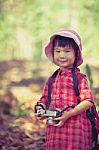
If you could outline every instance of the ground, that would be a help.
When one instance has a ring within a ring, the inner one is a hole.
[[[40,63],[35,63],[32,61],[16,60],[12,60],[14,61],[4,61],[0,62],[0,78],[1,82],[0,87],[0,150],[44,150],[45,148],[45,122],[39,122],[35,116],[33,110],[34,106],[40,97],[44,84],[44,83],[47,78],[56,68],[54,65],[44,61],[38,62]],[[98,76],[99,68],[94,66],[90,66],[92,73],[93,80],[92,91],[93,89],[96,104],[99,104],[99,85]]]

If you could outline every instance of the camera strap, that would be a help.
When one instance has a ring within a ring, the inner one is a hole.
[[[58,68],[52,75],[49,79],[48,84],[48,101],[47,108],[48,110],[51,102],[51,94],[53,81],[54,81],[58,73],[58,69],[59,70]]]

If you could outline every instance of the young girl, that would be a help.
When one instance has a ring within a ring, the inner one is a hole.
[[[87,116],[86,115],[86,110],[90,108],[93,104],[93,99],[92,94],[87,82],[86,75],[80,73],[80,69],[77,67],[82,64],[83,61],[81,51],[82,51],[82,47],[81,40],[79,36],[75,31],[71,30],[62,30],[56,33],[55,33],[51,36],[50,41],[46,47],[45,48],[45,53],[49,60],[51,60],[55,65],[59,66],[58,73],[52,85],[51,99],[50,110],[56,109],[62,110],[67,107],[72,105],[76,107],[70,108],[63,112],[62,116],[54,119],[58,121],[58,123],[54,125],[47,125],[46,130],[46,150],[91,150],[91,143],[92,135],[91,124]],[[43,91],[42,96],[38,102],[41,105],[46,109],[46,107],[48,103],[48,84],[49,78],[46,83]],[[72,69],[75,68],[75,71],[78,82],[78,88],[80,93],[79,98],[80,102],[77,106],[77,98],[73,85]],[[41,119],[41,117],[38,118]]]

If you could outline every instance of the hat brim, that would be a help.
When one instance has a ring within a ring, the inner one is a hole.
[[[78,66],[82,64],[83,62],[82,55],[81,50],[82,52],[81,38],[80,40],[79,34],[78,36],[76,32],[76,34],[72,33],[75,31],[71,32],[69,31],[71,30],[68,30],[64,31],[63,32],[61,31],[54,34],[50,37],[50,41],[45,48],[45,53],[49,60],[53,62],[54,63],[55,63],[53,57],[53,51],[52,53],[53,49],[53,41],[56,35],[58,35],[71,38],[75,41],[79,48],[78,52],[77,50],[78,55],[77,62],[76,61],[76,66]]]

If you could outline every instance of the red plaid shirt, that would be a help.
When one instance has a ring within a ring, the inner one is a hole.
[[[47,125],[46,132],[46,150],[91,150],[91,138],[92,134],[91,129],[91,125],[89,120],[86,116],[86,113],[84,112],[79,115],[72,117],[65,122],[65,124],[61,127],[56,127]],[[59,69],[57,76],[54,81],[52,87],[51,100],[50,109],[53,109],[58,108],[62,109],[69,105],[77,105],[77,99],[73,86],[72,70],[66,71],[62,71]],[[87,80],[85,75],[81,73],[79,69],[76,69],[76,73],[78,81],[78,85],[80,93],[80,101],[85,101],[83,100],[90,99],[93,103],[93,99],[91,91],[88,85]],[[43,104],[47,105],[48,99],[47,100],[48,88],[48,81],[47,81],[44,88],[40,102],[45,103]]]

